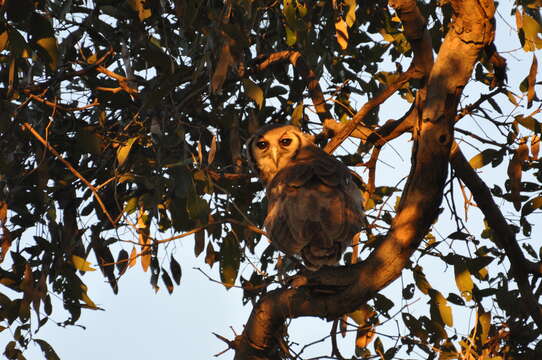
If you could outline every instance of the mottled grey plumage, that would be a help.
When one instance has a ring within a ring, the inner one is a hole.
[[[347,246],[351,244],[352,237],[362,229],[362,212],[360,191],[354,183],[347,167],[339,161],[326,153],[314,144],[310,136],[300,131],[297,127],[289,125],[272,125],[260,129],[247,143],[250,164],[265,185],[268,202],[268,211],[265,221],[265,227],[274,245],[289,256],[301,255],[307,268],[314,270],[324,265],[336,265]]]

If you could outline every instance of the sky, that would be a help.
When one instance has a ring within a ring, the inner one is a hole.
[[[78,324],[85,327],[73,326],[63,328],[50,323],[43,327],[34,337],[46,339],[51,344],[62,359],[97,360],[124,358],[133,360],[146,359],[208,359],[225,349],[226,345],[212,334],[212,331],[230,339],[241,332],[252,308],[251,304],[242,306],[242,290],[238,288],[227,290],[221,285],[210,281],[197,268],[201,269],[212,278],[219,279],[218,263],[211,269],[204,262],[204,254],[195,260],[193,254],[193,237],[177,240],[175,255],[181,265],[183,273],[181,283],[170,296],[163,287],[157,294],[149,284],[150,274],[142,271],[139,265],[127,271],[119,282],[119,295],[115,295],[99,271],[86,273],[82,280],[89,286],[88,294],[93,301],[106,311],[83,311]],[[531,63],[532,54],[524,55],[521,51],[511,54],[506,53],[520,47],[509,11],[500,10],[510,27],[497,16],[498,24],[497,47],[509,61],[509,76],[512,90],[518,92],[517,84],[526,76]],[[391,178],[398,181],[408,174],[410,163],[410,144],[408,136],[404,136],[398,141],[394,141],[392,146],[385,146],[381,156],[387,163],[378,163],[377,180],[385,178],[388,185]],[[301,319],[292,321],[289,331],[292,338],[302,344],[318,340],[329,334],[331,324],[319,319]],[[430,261],[424,270],[431,284],[438,284],[438,289],[445,294],[456,290],[452,271],[445,272],[444,264]],[[381,120],[400,117],[409,105],[395,96],[384,104],[380,114]],[[454,317],[458,330],[464,334],[468,334],[474,319],[474,311],[454,308]],[[433,232],[438,239],[444,238],[456,229],[444,214],[440,219]],[[412,282],[410,273],[404,272],[403,276],[387,288],[383,293],[395,300],[400,297],[401,282]],[[474,234],[479,234],[481,229],[481,217],[479,211],[474,208],[470,210],[468,223]],[[407,308],[414,312],[418,309],[428,310],[427,299],[417,291]],[[329,354],[329,341],[304,350],[302,357]],[[485,179],[503,186],[503,167],[499,173],[485,167],[483,173]],[[341,350],[345,356],[350,356],[354,348],[352,332],[345,340],[340,340]],[[25,355],[29,359],[43,359],[38,345],[31,344]],[[394,319],[377,330],[383,334],[394,333],[396,326]],[[12,338],[6,329],[0,336],[0,350]],[[460,127],[477,129],[477,123],[468,118],[461,121]],[[60,323],[66,319],[66,314],[55,315],[61,304],[57,301],[52,318]],[[243,264],[239,273],[249,276],[252,271],[249,265]],[[463,150],[471,156],[477,153],[475,149],[464,145]],[[230,351],[218,358],[228,360],[233,358],[234,352]],[[353,105],[359,109],[367,99],[359,99]],[[394,308],[392,314],[407,303],[397,301],[399,306]],[[466,93],[479,94],[478,89],[466,89]],[[477,96],[473,95],[466,103],[475,101]],[[267,245],[263,239],[260,248]],[[502,96],[499,103],[507,102]],[[415,353],[410,358],[417,358]],[[390,71],[395,67],[390,65]]]

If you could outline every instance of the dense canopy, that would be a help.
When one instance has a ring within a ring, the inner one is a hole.
[[[30,342],[38,343],[47,359],[58,358],[52,346],[35,334],[62,305],[69,315],[61,325],[76,325],[81,313],[98,309],[87,292],[84,274],[98,266],[114,292],[122,296],[122,275],[137,264],[149,274],[151,287],[172,292],[181,279],[181,265],[171,243],[194,235],[194,255],[212,267],[219,267],[220,280],[226,288],[242,286],[245,302],[255,307],[242,334],[233,339],[222,338],[239,359],[296,358],[296,347],[287,339],[287,319],[309,316],[332,320],[328,357],[342,359],[336,338],[348,331],[357,331],[354,357],[390,359],[420,354],[431,359],[536,359],[542,357],[541,263],[540,212],[542,205],[542,161],[539,157],[540,127],[536,50],[542,47],[540,1],[524,0],[499,5],[490,0],[413,1],[293,0],[0,0],[0,298],[0,331],[13,337],[2,351],[8,359],[22,359]],[[343,265],[309,273],[268,245],[262,225],[267,208],[261,185],[248,171],[242,144],[263,124],[289,122],[316,136],[324,150],[335,155],[356,173],[367,217],[364,231],[344,257]],[[396,170],[409,179],[399,183],[377,177],[386,149],[405,133],[412,137],[412,166]],[[456,291],[445,294],[425,277],[427,259],[452,272]],[[461,334],[454,330],[452,308],[475,313],[471,333]],[[376,335],[380,323],[393,316],[400,320],[402,328],[387,341]],[[403,273],[403,292],[392,299],[379,292]],[[428,303],[422,314],[405,308],[416,292]],[[454,230],[448,234],[434,234],[431,227],[451,218]],[[476,205],[484,217],[471,228],[467,211]],[[397,119],[384,118],[386,105],[405,109]],[[248,277],[237,274],[243,262],[251,262],[255,270]],[[513,32],[515,38],[502,49],[498,34]],[[489,169],[498,176],[486,183],[478,174]]]

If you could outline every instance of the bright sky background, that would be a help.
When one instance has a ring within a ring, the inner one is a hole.
[[[239,334],[248,318],[252,305],[241,306],[242,290],[235,287],[227,291],[219,284],[211,282],[193,267],[199,267],[214,279],[219,279],[218,262],[211,270],[204,262],[204,253],[197,259],[193,258],[193,237],[177,240],[175,255],[182,267],[183,276],[180,284],[170,296],[163,287],[156,295],[149,284],[150,274],[142,272],[140,265],[128,270],[119,282],[119,295],[115,296],[99,271],[88,273],[82,278],[89,288],[88,294],[95,303],[107,311],[84,310],[78,324],[84,326],[86,330],[76,326],[61,328],[50,322],[38,332],[35,337],[44,339],[52,345],[63,360],[152,359],[209,359],[215,354],[225,349],[226,345],[211,334],[215,332],[231,339],[233,335],[230,326]],[[519,93],[518,84],[528,73],[533,55],[521,52],[505,53],[521,46],[515,32],[514,18],[510,16],[509,10],[501,10],[500,14],[506,18],[507,26],[498,15],[497,49],[509,60],[509,82],[512,91]],[[389,185],[389,179],[400,179],[407,175],[410,167],[410,144],[406,135],[399,141],[393,141],[393,148],[386,146],[381,156],[389,166],[379,162],[377,170],[377,181],[384,178]],[[331,324],[319,319],[295,320],[289,331],[292,338],[302,344],[317,340],[329,334]],[[429,267],[425,265],[424,269],[429,281],[446,296],[451,291],[456,291],[452,268],[445,273],[444,264],[436,262]],[[382,106],[380,117],[382,121],[402,115],[409,105],[396,96]],[[467,334],[474,319],[474,312],[461,310],[454,306],[454,322],[460,333]],[[433,234],[439,239],[444,238],[456,229],[445,214],[440,218]],[[383,292],[397,304],[392,314],[405,304],[400,301],[401,278]],[[489,166],[484,169],[485,179],[504,187],[505,166],[495,173]],[[481,218],[476,208],[471,208],[469,215],[469,228],[473,234],[479,235],[481,230]],[[417,290],[411,302],[417,301],[410,309],[414,314],[417,307],[428,311],[427,298]],[[321,346],[306,350],[301,357],[329,354],[329,339]],[[354,348],[352,334],[342,344],[341,350],[344,356],[350,357]],[[39,346],[31,344],[25,355],[29,359],[43,359]],[[67,318],[60,310],[62,306],[57,300],[52,317],[60,323]],[[392,334],[396,329],[395,319],[377,330]],[[6,329],[0,336],[0,350],[12,339]],[[472,118],[465,118],[459,123],[462,128],[477,128]],[[463,105],[474,102],[481,91],[470,89],[473,95],[464,101]],[[462,146],[469,158],[477,152],[471,148]],[[241,266],[240,273],[249,276],[253,269]],[[404,272],[404,283],[412,282],[410,272]],[[233,359],[233,352],[229,351],[219,359]],[[359,109],[366,99],[359,99],[353,105]],[[497,99],[501,105],[507,103],[503,95]],[[505,215],[510,215],[511,210],[507,207]],[[418,358],[413,352],[409,358]],[[458,203],[462,208],[462,199],[458,199]],[[482,93],[487,93],[488,89],[482,89]]]

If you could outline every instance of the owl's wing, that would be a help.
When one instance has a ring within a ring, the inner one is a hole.
[[[281,250],[290,255],[300,254],[308,267],[314,269],[324,265],[331,265],[337,263],[346,247],[350,244],[353,235],[361,230],[363,216],[359,189],[353,183],[347,167],[315,146],[301,149],[296,159],[295,163],[279,172],[267,188],[268,200],[268,214],[265,221],[265,226],[271,237],[272,242]]]

